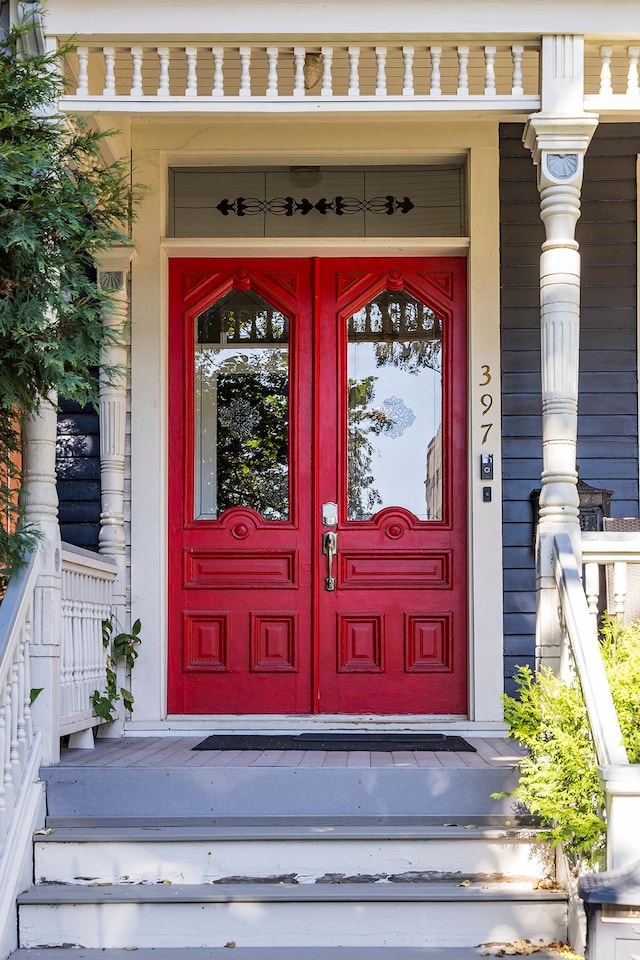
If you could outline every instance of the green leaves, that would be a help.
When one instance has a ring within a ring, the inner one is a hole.
[[[504,697],[505,717],[513,737],[527,748],[529,754],[520,763],[520,781],[514,796],[547,826],[546,836],[554,845],[562,843],[570,860],[592,868],[604,863],[606,837],[605,802],[597,771],[597,764],[581,690],[577,680],[569,684],[556,677],[550,669],[542,668],[534,674],[529,667],[520,667],[516,675],[519,691],[518,698]],[[625,627],[615,617],[605,617],[601,640],[603,658],[630,762],[640,762],[640,729],[637,719],[640,714],[640,622]]]
[[[10,450],[20,447],[20,418],[34,410],[40,398],[54,391],[81,404],[98,400],[92,369],[99,365],[104,343],[115,334],[103,326],[101,316],[109,296],[97,286],[94,265],[97,256],[115,243],[126,243],[131,197],[129,161],[106,163],[101,150],[109,133],[93,130],[83,120],[74,120],[56,110],[57,101],[64,88],[59,68],[67,48],[44,54],[26,54],[23,39],[32,27],[27,24],[10,30],[0,41],[0,358],[0,466],[8,463]],[[23,548],[6,519],[20,514],[5,486],[0,489],[0,571],[13,569]]]
[[[127,711],[132,712],[134,704],[134,698],[130,691],[123,687],[117,688],[117,664],[123,660],[129,669],[133,667],[138,656],[137,647],[140,643],[141,622],[139,618],[133,624],[130,632],[121,631],[114,634],[114,624],[112,619],[102,621],[102,641],[107,654],[106,679],[106,687],[103,693],[96,689],[92,695],[91,700],[95,714],[107,722],[114,722],[115,718],[116,701],[122,700],[124,706]]]

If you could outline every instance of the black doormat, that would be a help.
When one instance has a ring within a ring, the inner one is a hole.
[[[328,751],[335,752],[358,751],[384,751],[475,752],[475,748],[461,737],[435,734],[386,734],[307,733],[296,735],[211,735],[192,748],[196,750],[282,750]]]

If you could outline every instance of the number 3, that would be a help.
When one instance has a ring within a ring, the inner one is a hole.
[[[485,386],[489,384],[492,379],[490,370],[490,366],[485,364],[481,366],[483,378],[479,384],[479,386]]]

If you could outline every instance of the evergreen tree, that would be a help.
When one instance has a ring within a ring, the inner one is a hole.
[[[0,576],[6,576],[18,563],[30,536],[24,527],[12,532],[10,518],[16,518],[15,491],[19,484],[20,422],[37,407],[40,397],[47,397],[54,391],[81,404],[96,400],[92,369],[98,364],[106,337],[112,336],[103,326],[100,315],[107,295],[96,285],[94,264],[101,252],[117,242],[127,242],[126,229],[131,203],[129,164],[124,161],[105,163],[101,148],[108,135],[60,112],[57,105],[64,88],[61,67],[67,48],[48,53],[30,53],[29,34],[33,34],[40,11],[30,6],[29,18],[0,38]]]

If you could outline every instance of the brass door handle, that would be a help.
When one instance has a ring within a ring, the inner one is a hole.
[[[333,560],[337,553],[337,534],[334,532],[325,532],[323,535],[323,553],[327,556],[328,574],[325,580],[325,589],[328,591],[335,591],[336,582],[333,573]]]

